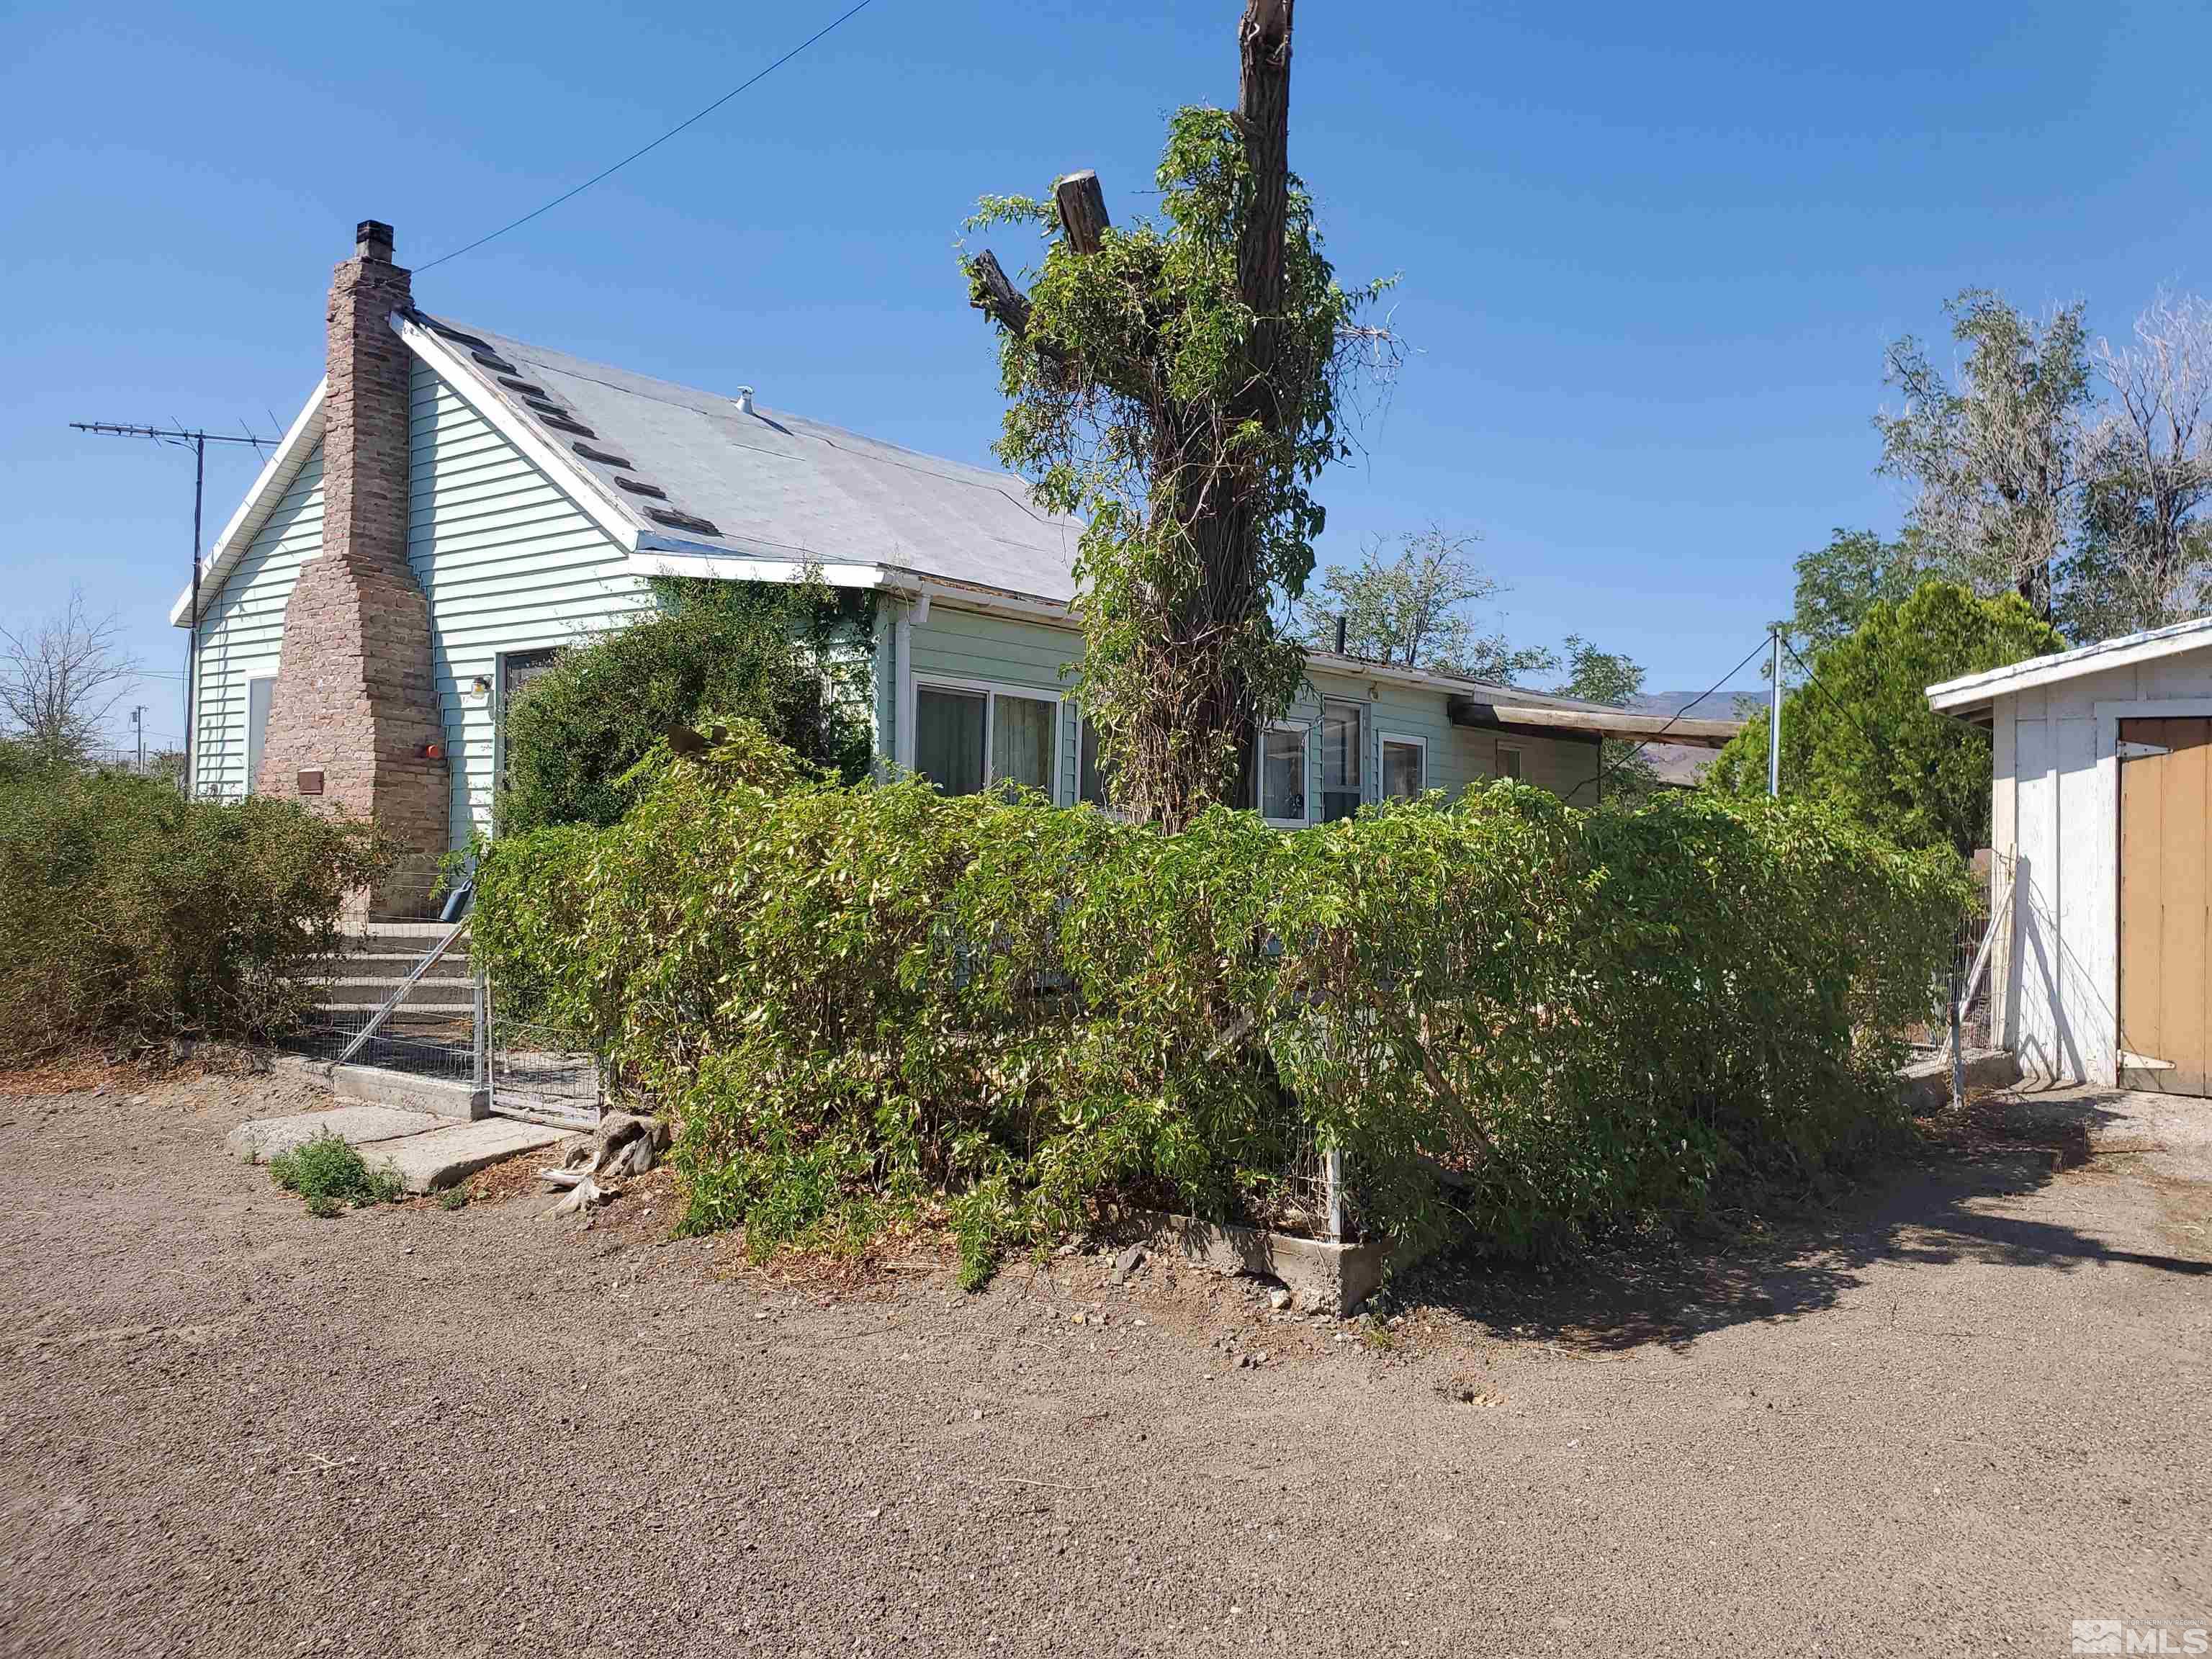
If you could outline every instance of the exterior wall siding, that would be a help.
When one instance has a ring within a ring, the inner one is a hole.
[[[502,653],[575,644],[633,620],[654,604],[645,580],[625,570],[623,551],[544,475],[471,409],[435,372],[416,361],[411,386],[408,556],[431,605],[434,631],[434,678],[450,760],[452,844],[464,845],[473,828],[489,829],[498,763],[495,696],[472,689],[478,676],[497,687]]]
[[[2134,666],[2118,667],[1998,697],[1994,712],[1993,842],[1997,851],[2016,858],[2016,883],[2008,939],[2002,939],[1994,965],[1993,1006],[2008,1045],[2029,1074],[2106,1084],[2117,1082],[2117,1051],[2126,1045],[2118,1012],[2118,764],[2114,747],[2118,705],[2175,704],[2173,713],[2203,713],[2212,702],[2212,647]]]
[[[911,720],[913,685],[931,681],[994,684],[1052,691],[1068,697],[1062,708],[1059,801],[1070,804],[1078,797],[1080,714],[1073,696],[1073,667],[1083,653],[1080,633],[1050,623],[1002,617],[952,608],[940,600],[933,605],[927,618],[907,627],[908,659],[897,661],[896,629],[890,627],[878,651],[878,674],[896,673],[900,696],[878,706],[878,734],[884,752],[910,764],[900,723]],[[1498,777],[1495,735],[1450,723],[1444,694],[1322,672],[1314,676],[1283,720],[1317,729],[1323,697],[1360,702],[1368,708],[1362,794],[1369,802],[1380,799],[1381,738],[1384,732],[1422,738],[1426,743],[1429,785],[1455,798],[1468,785]],[[1586,805],[1594,804],[1598,750],[1595,745],[1538,738],[1508,738],[1523,750],[1523,780]],[[1315,738],[1307,744],[1307,797],[1319,815],[1321,747]]]
[[[323,453],[319,443],[301,467],[282,500],[219,588],[202,593],[194,721],[194,792],[217,799],[237,799],[252,792],[247,766],[249,683],[277,674],[286,607],[302,564],[321,551],[324,503]]]

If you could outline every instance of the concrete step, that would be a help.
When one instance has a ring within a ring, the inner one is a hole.
[[[380,1002],[408,982],[404,975],[380,975],[342,974],[325,976],[313,982],[332,994],[353,992],[343,1000]],[[435,978],[426,975],[411,985],[408,1000],[411,1003],[418,999],[466,1004],[473,993],[472,979]]]

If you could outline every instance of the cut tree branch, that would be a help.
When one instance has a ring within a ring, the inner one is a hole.
[[[1018,339],[1026,335],[1031,309],[1030,302],[1010,280],[991,251],[986,249],[971,260],[968,268],[971,281],[971,306],[989,314]]]
[[[1109,222],[1100,182],[1095,171],[1085,170],[1066,175],[1054,185],[1054,197],[1066,245],[1080,254],[1097,252]]]

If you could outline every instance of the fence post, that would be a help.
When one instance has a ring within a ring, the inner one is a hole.
[[[1952,1060],[1952,1100],[1954,1106],[1962,1108],[1965,1103],[1965,1070],[1963,1054],[1963,983],[1961,972],[1954,956],[1950,972],[1948,1000],[1949,1036]]]
[[[472,1085],[475,1097],[473,1106],[489,1114],[491,1105],[490,1020],[490,1001],[488,977],[480,968],[472,975],[472,1016],[473,1028]]]
[[[1339,1148],[1332,1147],[1324,1154],[1324,1165],[1328,1232],[1331,1242],[1341,1242],[1346,1233],[1343,1152]]]

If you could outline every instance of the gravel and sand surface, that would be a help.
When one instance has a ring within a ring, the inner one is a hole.
[[[672,1241],[662,1176],[581,1229],[532,1217],[545,1200],[496,1170],[464,1210],[418,1202],[318,1221],[221,1145],[235,1122],[313,1104],[299,1078],[118,1075],[103,1093],[1,1095],[0,1650],[11,1655],[1361,1654],[2065,1654],[2075,1618],[2212,1623],[2212,1104],[2085,1092],[1997,1101],[1955,1129],[1956,1150],[1814,1221],[1711,1250],[1626,1255],[1571,1278],[1437,1273],[1369,1325],[1298,1322],[1272,1313],[1263,1291],[1152,1263],[1120,1287],[1095,1255],[1011,1269],[984,1295],[960,1297],[933,1254],[849,1281],[746,1267],[733,1240]]]

